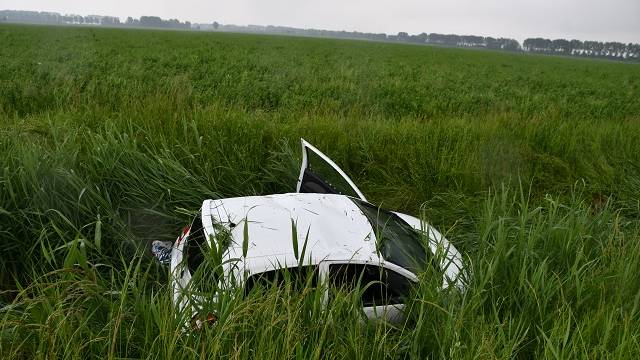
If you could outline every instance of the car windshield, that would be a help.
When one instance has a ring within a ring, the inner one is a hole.
[[[353,198],[350,199],[360,208],[371,224],[377,239],[377,249],[385,260],[402,267],[414,273],[418,273],[426,270],[427,264],[431,263],[430,254],[426,249],[426,245],[425,240],[421,234],[394,213],[381,209],[366,202]]]

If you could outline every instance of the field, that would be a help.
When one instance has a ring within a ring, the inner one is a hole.
[[[209,33],[1,25],[0,38],[0,359],[54,358],[362,358],[637,358],[640,354],[640,65],[614,62],[370,42]],[[173,240],[204,199],[295,191],[302,136],[339,163],[372,202],[393,210],[420,215],[446,234],[464,255],[472,276],[466,293],[434,291],[434,274],[424,274],[404,326],[359,323],[356,301],[347,294],[321,312],[313,293],[274,289],[240,300],[232,296],[224,304],[217,327],[196,333],[183,332],[171,306],[166,270],[150,259],[148,244],[153,240]]]

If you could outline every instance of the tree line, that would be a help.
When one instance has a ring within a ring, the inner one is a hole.
[[[119,18],[111,16],[91,15],[84,16],[69,14],[64,15],[54,12],[21,11],[11,10],[2,10],[0,13],[0,21],[9,22],[25,23],[44,24],[71,25],[80,25],[84,24],[91,25],[114,26],[148,27],[159,28],[186,29],[191,29],[191,22],[181,22],[176,19],[165,20],[155,16],[143,16],[138,19],[128,17],[125,22],[121,22]]]
[[[521,49],[519,42],[515,39],[486,37],[470,35],[457,35],[453,34],[423,33],[416,35],[410,35],[405,32],[400,32],[396,35],[389,35],[387,40],[440,45],[458,47],[469,47],[493,49],[516,51]]]
[[[166,20],[156,16],[143,16],[138,19],[128,17],[124,23],[118,17],[93,15],[84,16],[67,14],[63,15],[53,12],[2,10],[0,14],[0,22],[17,22],[51,24],[76,24],[160,28],[259,33],[354,39],[365,40],[402,42],[457,47],[492,49],[496,50],[602,58],[622,60],[640,60],[640,44],[613,42],[602,42],[559,39],[529,38],[524,41],[522,47],[516,39],[487,37],[471,35],[464,35],[429,33],[411,35],[406,32],[400,32],[396,35],[389,35],[382,33],[372,33],[293,28],[294,27],[250,25],[245,26],[231,25],[225,25],[215,22],[208,24],[192,24],[188,21],[182,22],[176,19]]]
[[[528,38],[523,43],[523,50],[535,53],[554,54],[576,56],[597,57],[619,59],[640,59],[640,44],[613,42],[583,41],[575,40],[557,39],[553,40],[541,38]]]
[[[165,20],[159,17],[155,16],[142,16],[138,19],[135,19],[129,16],[126,20],[125,25],[130,26],[135,26],[161,28],[184,29],[191,29],[191,24],[188,20],[183,23],[176,19]]]
[[[85,16],[70,14],[63,15],[55,12],[20,11],[11,10],[2,10],[0,13],[0,20],[7,22],[29,23],[42,24],[79,24],[102,25],[119,25],[121,20],[117,17],[96,15],[89,15]]]
[[[399,42],[437,45],[455,47],[480,48],[509,51],[552,54],[574,56],[583,56],[607,58],[622,60],[640,60],[640,44],[625,44],[617,42],[604,42],[574,40],[568,41],[563,39],[553,40],[538,38],[526,39],[522,45],[515,39],[507,38],[499,38],[470,35],[440,34],[436,33],[411,35],[405,32],[400,32],[396,35],[389,35],[382,33],[372,33],[293,28],[294,27],[250,25],[245,26],[231,25],[223,25],[216,22],[212,24],[194,24],[195,29],[204,30],[275,34],[299,36],[309,36]]]

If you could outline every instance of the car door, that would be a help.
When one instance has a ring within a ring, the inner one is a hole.
[[[412,288],[417,279],[413,274],[392,264],[379,264],[368,262],[357,262],[325,261],[322,267],[328,281],[328,302],[339,291],[358,291],[362,305],[363,312],[369,320],[383,320],[393,323],[400,323],[404,318],[405,298],[409,296]]]
[[[362,193],[348,176],[328,157],[312,145],[303,139],[301,139],[302,151],[302,163],[296,191],[300,193],[318,193],[341,194],[358,198],[366,202],[366,199]]]

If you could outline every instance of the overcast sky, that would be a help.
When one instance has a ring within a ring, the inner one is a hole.
[[[629,42],[640,43],[640,0],[442,0],[438,1],[400,0],[387,1],[377,0],[307,0],[183,0],[177,1],[153,0],[0,0],[0,9],[52,11],[63,13],[106,15],[118,16],[123,20],[128,16],[156,15],[165,18],[177,18],[182,21],[209,23],[215,21],[225,24],[279,25],[306,28],[371,32],[383,32],[389,34],[405,31],[411,34],[426,32],[465,34],[515,38],[521,41],[528,37],[565,38],[570,39]]]

